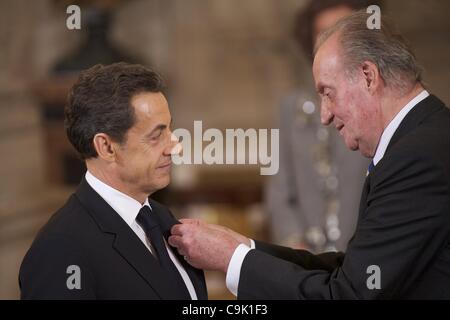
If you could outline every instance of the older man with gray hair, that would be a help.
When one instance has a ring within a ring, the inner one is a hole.
[[[321,120],[324,125],[334,125],[350,150],[358,150],[365,156],[373,159],[362,191],[357,227],[345,253],[325,253],[319,255],[251,240],[228,229],[189,219],[172,228],[172,237],[168,240],[193,265],[199,268],[221,270],[227,274],[227,287],[240,299],[450,299],[450,147],[450,112],[440,100],[426,91],[421,82],[420,69],[412,52],[400,35],[394,32],[383,21],[380,29],[369,30],[366,25],[368,15],[364,12],[358,12],[345,18],[321,35],[316,47],[313,69],[316,87],[321,99]]]

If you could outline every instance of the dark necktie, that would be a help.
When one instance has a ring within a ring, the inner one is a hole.
[[[374,163],[372,160],[370,164],[369,163],[368,171],[370,172],[375,166],[374,167]]]
[[[186,285],[178,270],[169,256],[165,243],[157,214],[151,211],[150,207],[146,206],[143,206],[140,211],[136,219],[143,229],[150,240],[153,248],[154,254],[157,258],[161,267],[169,274],[180,294],[182,292],[186,299],[192,299],[186,287]]]
[[[368,167],[367,171],[366,176],[370,174],[369,173],[372,171],[375,166],[373,161],[372,160]]]

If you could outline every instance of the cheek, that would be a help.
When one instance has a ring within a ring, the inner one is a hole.
[[[353,119],[356,115],[355,110],[352,99],[349,99],[344,97],[335,101],[335,112],[334,112],[336,116],[339,120],[343,121],[345,126],[349,126],[353,123]]]
[[[370,119],[369,114],[367,108],[366,100],[360,92],[347,92],[347,98],[344,102],[344,107],[346,111],[344,115],[348,122],[351,126],[353,131],[356,133],[361,131],[366,126]]]
[[[360,127],[366,128],[366,130],[371,130],[370,126],[375,122],[375,118],[377,117],[377,111],[374,105],[372,100],[370,99],[365,95],[361,94],[358,101],[359,101],[358,106],[359,115],[358,119],[360,123]]]
[[[158,160],[151,156],[147,156],[145,160],[146,161],[145,166],[146,166],[149,173],[153,173],[156,170],[159,163]]]
[[[147,152],[146,151],[143,161],[144,161],[144,165],[149,173],[150,174],[154,174],[154,172],[159,170],[157,169],[159,165],[163,164],[162,156],[160,150],[156,150],[156,148],[151,148],[153,149]]]

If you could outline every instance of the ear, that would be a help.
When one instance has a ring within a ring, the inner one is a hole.
[[[366,90],[367,89],[368,90],[370,94],[374,94],[378,89],[382,82],[378,67],[372,62],[370,61],[364,61],[361,68],[363,77],[364,77]]]
[[[116,156],[115,148],[116,144],[112,140],[110,136],[104,133],[99,133],[94,136],[93,140],[93,144],[96,151],[99,157],[109,162],[111,162],[115,160]]]

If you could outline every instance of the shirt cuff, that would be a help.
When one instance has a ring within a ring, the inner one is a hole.
[[[253,239],[249,239],[251,244],[250,247],[251,249],[255,249],[256,245],[255,247],[255,243]]]
[[[235,250],[231,259],[227,270],[226,279],[226,285],[228,289],[233,295],[237,297],[237,294],[242,264],[246,256],[249,251],[255,248],[255,243],[250,238],[251,248],[244,244],[240,244]]]

